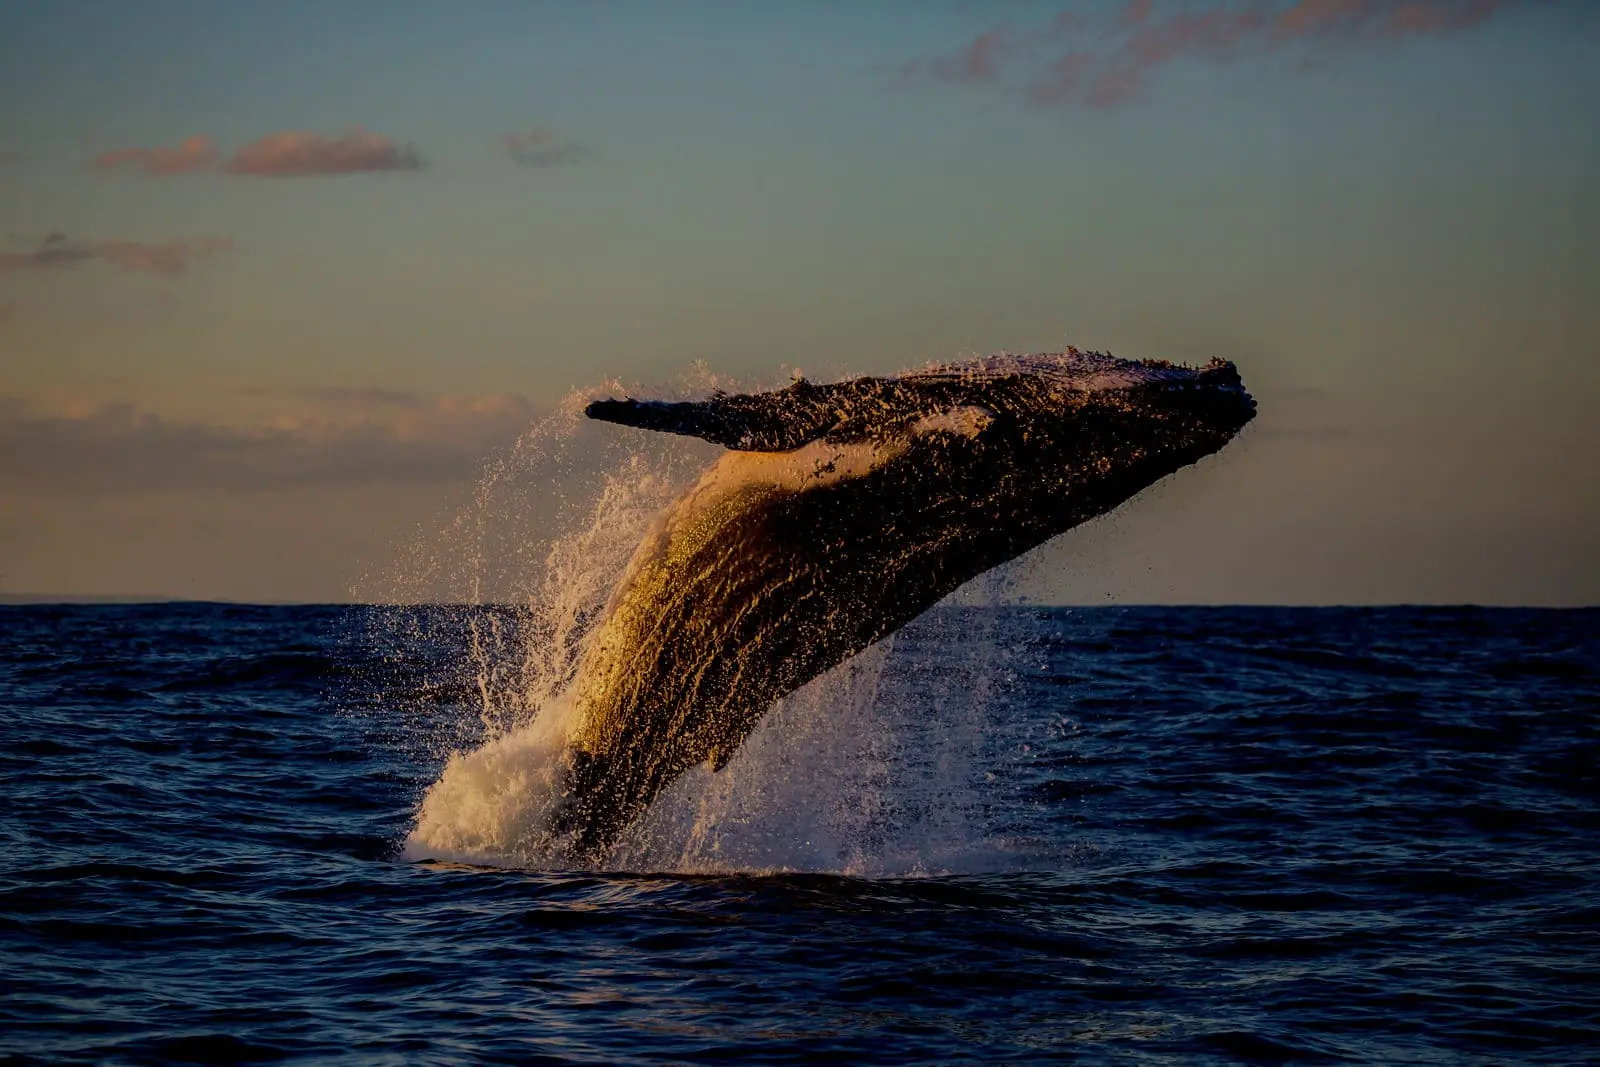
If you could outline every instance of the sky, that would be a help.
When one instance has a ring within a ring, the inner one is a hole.
[[[362,577],[404,564],[403,546],[469,502],[485,464],[570,394],[678,381],[695,361],[739,381],[881,373],[979,353],[1087,348],[1135,358],[1234,359],[1260,405],[1259,419],[1228,449],[1034,554],[1013,571],[1015,596],[1058,603],[1600,603],[1600,158],[1600,5],[1583,0],[1110,0],[1106,2],[512,3],[11,0],[0,8],[0,592],[326,602],[367,595]]]

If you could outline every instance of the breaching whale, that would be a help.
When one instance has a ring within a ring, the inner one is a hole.
[[[1069,350],[1056,354],[992,357],[880,378],[866,377],[819,385],[801,379],[778,391],[748,395],[716,394],[701,402],[598,400],[585,408],[589,418],[703,438],[729,449],[669,508],[640,545],[586,647],[574,683],[576,717],[565,755],[565,787],[550,828],[578,862],[600,862],[663,788],[700,761],[720,770],[774,702],[913,619],[964,583],[1093,517],[1106,513],[1154,482],[1220,449],[1254,416],[1255,405],[1231,362],[1195,368]]]

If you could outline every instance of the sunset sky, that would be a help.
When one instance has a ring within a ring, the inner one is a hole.
[[[1163,0],[1126,2],[628,3],[203,2],[8,0],[0,15],[0,592],[342,601],[411,534],[462,506],[483,464],[571,391],[672,382],[694,361],[753,382],[880,372],[977,353],[1095,348],[1126,357],[1237,361],[1262,413],[1238,443],[1103,521],[1059,539],[1018,570],[1017,594],[1057,602],[1600,602],[1600,4],[1582,0]]]

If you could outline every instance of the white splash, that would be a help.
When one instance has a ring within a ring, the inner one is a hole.
[[[495,865],[527,865],[552,852],[546,827],[561,789],[562,754],[568,731],[568,710],[554,705],[525,726],[488,741],[473,751],[451,754],[440,777],[424,796],[404,852],[412,859],[430,858]]]

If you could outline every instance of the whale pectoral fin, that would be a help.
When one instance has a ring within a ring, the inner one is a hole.
[[[852,399],[861,394],[863,386],[880,384],[870,378],[817,387],[802,379],[783,389],[759,394],[717,394],[700,402],[673,402],[627,399],[593,401],[584,409],[588,418],[625,425],[695,437],[738,451],[788,451],[827,435],[847,419],[846,410]]]

